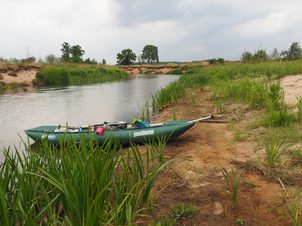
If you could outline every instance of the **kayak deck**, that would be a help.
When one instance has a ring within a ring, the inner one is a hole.
[[[46,139],[52,143],[59,144],[60,140],[66,138],[66,135],[71,138],[76,140],[76,142],[80,142],[82,136],[85,136],[87,140],[90,139],[96,139],[100,145],[106,140],[112,137],[117,138],[122,145],[126,144],[135,143],[144,143],[151,139],[164,136],[168,139],[172,139],[178,137],[192,127],[195,123],[195,122],[183,120],[173,121],[165,123],[160,123],[152,124],[148,127],[140,128],[128,126],[123,125],[123,128],[119,128],[119,126],[115,125],[110,128],[106,125],[102,124],[83,127],[54,126],[40,126],[35,128],[29,129],[25,131],[27,135],[35,141],[40,142]],[[102,134],[98,134],[98,128],[104,128]]]

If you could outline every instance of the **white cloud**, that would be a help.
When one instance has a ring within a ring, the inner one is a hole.
[[[301,0],[292,0],[288,1],[280,0],[192,0],[157,0],[151,1],[141,0],[28,0],[0,0],[0,6],[2,10],[0,16],[0,57],[25,57],[27,46],[35,57],[43,57],[47,54],[53,53],[59,55],[61,46],[64,41],[81,45],[86,52],[85,57],[95,58],[100,61],[104,57],[108,62],[115,63],[116,54],[124,48],[132,48],[138,55],[146,44],[153,44],[159,46],[159,52],[161,60],[173,60],[184,61],[217,57],[233,58],[239,57],[239,53],[246,49],[255,49],[261,42],[265,47],[272,48],[285,49],[294,41],[302,41],[302,32],[299,28],[302,21],[302,16],[300,12],[302,5]]]
[[[235,26],[232,32],[234,35],[238,36],[245,38],[252,38],[264,36],[269,35],[277,34],[285,30],[287,25],[286,19],[290,14],[290,12],[286,11],[279,11],[277,12],[273,12],[268,15],[264,18],[257,18],[240,24]]]

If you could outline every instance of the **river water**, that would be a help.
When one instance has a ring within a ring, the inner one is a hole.
[[[4,147],[13,146],[22,147],[21,139],[28,141],[23,130],[43,125],[64,125],[67,123],[74,126],[83,125],[96,124],[105,121],[129,121],[136,117],[139,111],[139,104],[142,104],[161,88],[178,79],[177,75],[139,75],[132,76],[127,80],[122,81],[82,86],[72,86],[60,88],[41,88],[34,91],[0,95],[0,151]]]

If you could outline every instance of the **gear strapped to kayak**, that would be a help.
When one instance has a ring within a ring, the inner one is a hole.
[[[178,120],[161,123],[150,123],[139,119],[135,119],[130,123],[121,121],[119,122],[105,122],[101,124],[77,127],[63,126],[42,126],[26,130],[26,134],[35,141],[39,142],[47,139],[50,143],[59,144],[61,140],[70,137],[78,143],[81,141],[81,137],[85,136],[85,139],[95,139],[100,145],[106,140],[112,137],[117,138],[120,144],[124,145],[132,143],[145,143],[149,140],[164,136],[168,139],[173,139],[179,136],[185,132],[198,122],[228,122],[219,117],[214,117],[212,114],[195,120]]]

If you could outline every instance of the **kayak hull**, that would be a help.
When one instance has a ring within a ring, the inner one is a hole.
[[[160,137],[164,137],[168,140],[174,139],[181,135],[193,126],[195,122],[183,120],[175,121],[168,122],[158,126],[154,126],[142,128],[115,129],[111,130],[106,130],[101,136],[94,131],[62,132],[55,132],[58,126],[42,126],[31,129],[25,130],[25,133],[36,142],[40,142],[46,139],[53,144],[60,144],[60,141],[70,138],[74,140],[79,144],[83,138],[87,140],[96,140],[99,144],[103,144],[106,140],[111,139],[117,139],[121,145],[128,145],[132,143],[146,143]]]

